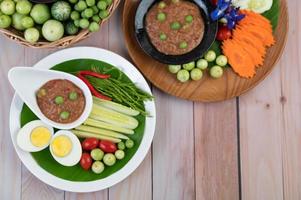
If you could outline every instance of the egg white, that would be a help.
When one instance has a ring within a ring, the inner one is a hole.
[[[39,127],[43,127],[47,128],[50,132],[52,138],[54,132],[53,127],[50,126],[46,124],[40,120],[35,120],[33,121],[32,121],[23,126],[19,131],[17,135],[17,145],[23,150],[29,152],[37,152],[42,150],[49,146],[50,142],[50,141],[42,147],[37,147],[32,144],[31,141],[30,136],[31,138],[31,133],[35,128]]]
[[[52,139],[50,143],[50,147],[49,147],[51,154],[56,161],[62,165],[67,166],[73,166],[77,164],[80,160],[82,154],[82,150],[80,141],[79,140],[71,131],[63,130],[59,130],[61,131],[56,132]],[[53,153],[51,145],[53,140],[60,135],[63,135],[67,137],[71,140],[72,146],[72,148],[70,152],[67,156],[63,157],[59,157],[57,156]]]

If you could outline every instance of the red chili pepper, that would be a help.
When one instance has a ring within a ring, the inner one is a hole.
[[[98,98],[111,101],[112,100],[111,98],[104,95],[97,91],[92,85],[83,75],[79,74],[78,73],[78,78],[79,78],[87,85],[90,90],[92,94],[93,95]]]
[[[99,78],[104,79],[110,78],[110,75],[106,74],[103,74],[91,71],[81,71],[80,70],[79,75],[86,76],[86,75],[95,77]]]

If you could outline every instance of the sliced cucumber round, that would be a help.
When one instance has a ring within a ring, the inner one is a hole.
[[[249,9],[257,13],[263,13],[271,9],[271,8],[273,4],[273,0],[250,0],[249,5]]]

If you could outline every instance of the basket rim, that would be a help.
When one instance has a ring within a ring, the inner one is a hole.
[[[43,41],[39,41],[35,43],[29,43],[29,42],[25,40],[25,38],[21,36],[20,32],[13,28],[7,29],[1,29],[0,27],[0,33],[1,33],[7,38],[17,43],[27,47],[36,48],[41,48],[39,49],[46,48],[64,48],[76,43],[87,38],[92,34],[89,30],[85,29],[83,29],[76,35],[62,37],[62,38],[56,41],[52,42]],[[109,13],[108,17],[103,20],[99,23],[101,29],[102,25],[110,18],[118,6],[120,2],[120,0],[113,0],[113,1],[109,8]]]

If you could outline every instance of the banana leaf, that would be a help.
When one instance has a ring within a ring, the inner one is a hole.
[[[115,165],[111,166],[106,166],[104,171],[100,174],[94,174],[91,170],[87,171],[83,170],[79,164],[71,167],[66,167],[56,162],[50,153],[49,148],[43,149],[45,150],[39,152],[31,153],[32,156],[39,165],[41,167],[48,172],[53,175],[60,178],[71,181],[92,181],[104,178],[109,176],[124,167],[133,156],[137,150],[140,144],[143,137],[145,124],[145,116],[139,115],[135,117],[139,122],[139,126],[134,130],[135,132],[134,134],[129,136],[135,143],[134,147],[130,149],[125,149],[125,157],[121,160],[117,160]],[[104,73],[111,74],[112,77],[117,78],[125,82],[131,82],[131,80],[122,72],[115,67],[107,63],[101,61],[89,59],[77,59],[64,62],[53,67],[52,70],[62,71],[73,74],[78,71],[83,70],[89,70],[93,67],[97,67],[100,71]],[[38,119],[30,109],[24,104],[22,109],[20,118],[22,126],[31,121]]]

